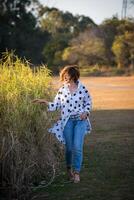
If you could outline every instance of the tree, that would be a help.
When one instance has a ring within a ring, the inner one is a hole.
[[[82,31],[84,31],[87,27],[91,26],[95,26],[95,24],[90,18],[83,15],[80,15],[74,16],[69,12],[65,12],[65,13],[61,11],[56,8],[41,7],[40,12],[39,12],[41,16],[40,22],[42,30],[46,30],[52,34],[53,36],[58,33],[66,33],[75,35]]]
[[[134,69],[134,32],[129,33],[127,32],[126,31],[125,38],[126,36],[126,41],[129,47],[129,52],[130,56],[129,59],[129,63],[131,68]]]
[[[108,60],[109,64],[110,65],[111,65],[115,64],[114,59],[114,55],[111,48],[112,48],[112,47],[114,40],[118,33],[118,28],[120,24],[120,20],[116,17],[112,17],[111,19],[107,19],[100,25],[99,26],[102,37],[104,39],[104,43],[106,51],[106,56]]]
[[[124,68],[131,66],[129,65],[133,66],[134,48],[134,20],[132,19],[123,19],[121,20],[120,20],[117,27],[116,28],[117,34],[116,32],[115,38],[113,42],[111,50],[112,50],[115,56],[115,60],[117,64],[118,68]]]
[[[77,63],[81,66],[86,65],[92,65],[98,63],[103,64],[105,61],[105,50],[103,40],[95,35],[93,30],[87,30],[83,33],[80,33],[78,37],[71,40],[73,41],[70,42],[70,46],[64,50],[62,58],[63,58],[63,60],[71,64]]]
[[[67,47],[68,45],[68,38],[66,38],[64,34],[62,35],[58,35],[57,33],[57,36],[56,36],[50,40],[48,42],[44,47],[43,52],[44,58],[48,67],[52,69],[52,66],[55,72],[59,69],[55,69],[53,66],[54,66],[58,67],[57,66],[62,63],[62,53],[63,49]]]
[[[129,49],[128,49],[129,47],[126,41],[125,36],[126,35],[119,35],[121,36],[117,36],[113,44],[112,49],[115,55],[118,68],[120,69],[121,68],[127,67],[129,63],[128,60],[129,55],[130,57],[129,53]]]
[[[6,49],[11,50],[15,50],[18,55],[22,57],[25,57],[30,60],[34,63],[40,63],[43,58],[41,54],[42,49],[45,43],[49,36],[50,35],[46,32],[41,31],[39,27],[37,25],[37,19],[33,13],[33,11],[35,3],[37,7],[38,1],[36,0],[23,0],[25,1],[17,0],[1,0],[0,9],[0,52],[2,52],[6,50]]]
[[[43,54],[46,61],[49,67],[54,66],[58,66],[64,63],[63,59],[62,61],[62,56],[64,49],[68,47],[69,43],[72,38],[77,37],[80,32],[86,30],[88,26],[89,27],[95,26],[93,22],[89,17],[81,16],[73,16],[71,13],[67,12],[64,13],[56,8],[41,7],[40,12],[41,17],[40,19],[40,23],[41,29],[47,31],[51,34],[51,38],[48,42],[44,47]],[[55,72],[55,67],[54,70]]]

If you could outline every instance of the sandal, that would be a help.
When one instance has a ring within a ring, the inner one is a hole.
[[[80,176],[79,172],[75,172],[74,175],[74,183],[79,183],[80,181]]]
[[[74,181],[74,173],[72,171],[71,167],[67,167],[67,172],[68,180],[70,181]]]

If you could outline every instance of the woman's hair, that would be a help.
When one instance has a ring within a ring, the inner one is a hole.
[[[65,66],[60,72],[60,81],[64,81],[64,77],[66,73],[67,74],[71,77],[69,78],[75,82],[77,82],[77,80],[78,80],[80,76],[80,72],[79,71],[78,66],[74,65],[67,65],[69,66]]]

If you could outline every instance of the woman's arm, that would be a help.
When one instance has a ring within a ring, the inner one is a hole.
[[[60,90],[59,90],[55,97],[53,102],[48,102],[47,100],[43,99],[36,99],[31,102],[33,103],[46,104],[48,107],[48,111],[53,111],[57,110],[61,108],[61,101],[60,92],[61,94]]]
[[[31,103],[35,103],[44,104],[48,105],[49,103],[47,100],[43,99],[35,99],[31,101],[33,102]]]
[[[84,111],[80,116],[82,120],[83,118],[83,120],[87,118],[88,115],[89,117],[92,106],[92,102],[91,97],[87,89],[85,87],[83,93],[84,91],[84,96],[83,105]]]
[[[85,91],[84,100],[84,104],[83,102],[84,108],[84,112],[88,114],[89,116],[92,109],[92,100],[91,96],[86,88],[85,90],[84,93]]]
[[[59,110],[61,107],[61,94],[60,90],[59,90],[56,95],[53,102],[48,102],[48,110],[51,111]]]

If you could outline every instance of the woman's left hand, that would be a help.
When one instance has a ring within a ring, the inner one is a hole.
[[[82,113],[80,116],[81,119],[83,120],[87,118],[87,113],[85,112],[86,113]]]

